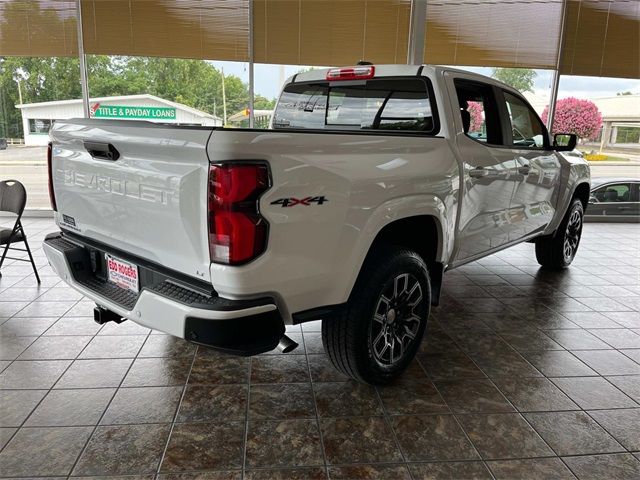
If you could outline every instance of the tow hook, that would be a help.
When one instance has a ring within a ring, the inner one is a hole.
[[[284,335],[280,340],[280,341],[277,347],[280,352],[285,353],[289,353],[296,349],[299,345],[299,344],[286,335]]]
[[[94,309],[94,321],[99,324],[102,325],[108,322],[112,321],[119,324],[127,320],[116,313],[100,306],[96,306]]]

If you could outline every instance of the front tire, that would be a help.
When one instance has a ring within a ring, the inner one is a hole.
[[[571,204],[562,221],[555,235],[541,238],[536,240],[535,247],[537,261],[543,267],[555,270],[566,268],[571,264],[577,252],[581,237],[583,225],[584,210],[582,203],[579,199],[573,199]]]
[[[403,372],[414,358],[424,334],[430,307],[431,290],[427,265],[417,253],[407,249],[390,246],[385,248],[378,248],[364,266],[348,302],[340,312],[322,322],[322,336],[324,348],[336,369],[357,381],[376,385],[389,383]]]

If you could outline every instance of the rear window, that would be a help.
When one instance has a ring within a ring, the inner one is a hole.
[[[327,82],[292,84],[286,86],[274,113],[273,129],[321,129],[354,130],[378,130],[435,133],[436,124],[426,81],[420,78],[407,79],[374,79],[362,82],[343,84],[334,83],[330,86]]]

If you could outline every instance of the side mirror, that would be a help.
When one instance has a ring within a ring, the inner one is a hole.
[[[598,203],[598,202],[597,198],[593,195],[591,195],[588,202],[590,204],[594,204]]]
[[[570,151],[574,150],[577,144],[577,137],[575,134],[555,133],[553,139],[553,149],[560,152],[565,151]]]

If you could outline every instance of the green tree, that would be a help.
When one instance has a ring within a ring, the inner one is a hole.
[[[22,125],[20,111],[14,107],[21,102],[18,87],[19,81],[22,97],[22,103],[32,103],[75,98],[79,98],[81,94],[78,60],[74,58],[60,57],[43,58],[39,57],[0,57],[0,122],[0,135],[11,137],[22,137]]]
[[[46,101],[73,98],[77,98],[80,93],[79,70],[77,58],[0,57],[0,136],[22,137],[22,124],[20,112],[14,105],[19,104],[18,81],[22,92],[23,103]],[[4,35],[9,34],[23,22],[24,8],[29,8],[29,17],[36,16],[42,17],[33,21],[33,25],[49,25],[52,31],[61,32],[70,27],[75,28],[75,20],[67,19],[66,26],[52,2],[46,2],[41,5],[27,5],[23,2],[3,1],[0,19],[0,44],[5,42]],[[50,32],[30,32],[39,35],[46,35]]]
[[[258,94],[256,94],[254,98],[254,110],[271,110],[275,108],[276,99],[268,99]]]
[[[196,108],[222,117],[223,102],[222,95],[222,73],[210,63],[203,60],[89,55],[87,61],[90,96],[95,97],[130,95],[147,93]],[[19,101],[17,80],[20,81],[23,103],[28,103],[81,98],[79,62],[76,57],[0,57],[0,137],[23,137],[20,111],[14,107]],[[227,75],[224,80],[228,115],[249,106],[248,85],[235,75]],[[260,108],[272,108],[274,102],[259,96]]]
[[[537,74],[533,69],[517,68],[493,68],[491,76],[495,79],[507,84],[522,92],[533,91],[534,80]]]

